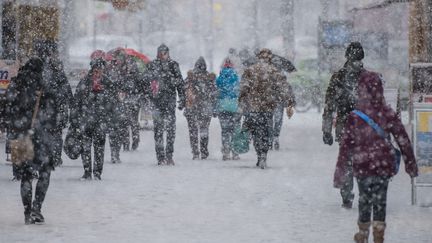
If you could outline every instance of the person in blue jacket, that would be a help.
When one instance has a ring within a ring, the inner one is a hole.
[[[229,160],[231,159],[236,160],[240,159],[238,154],[234,153],[231,148],[231,143],[235,128],[240,126],[241,116],[238,111],[238,100],[240,85],[239,77],[234,68],[233,62],[228,58],[226,58],[221,69],[219,76],[216,81],[216,85],[218,90],[218,95],[217,104],[214,115],[219,117],[222,133],[222,146],[223,160]]]

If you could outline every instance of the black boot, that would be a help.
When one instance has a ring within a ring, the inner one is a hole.
[[[37,224],[43,224],[45,221],[43,216],[40,211],[41,210],[32,210],[31,214],[30,215],[30,216],[36,225]]]
[[[83,177],[82,175],[81,180],[91,180],[91,178],[92,180],[91,173],[86,171],[85,173],[84,171]]]
[[[33,218],[32,218],[30,213],[26,213],[25,216],[25,225],[35,224],[35,222]]]

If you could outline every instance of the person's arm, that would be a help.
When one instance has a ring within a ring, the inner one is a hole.
[[[413,148],[411,142],[407,133],[404,126],[401,121],[394,112],[392,122],[390,127],[390,131],[393,135],[400,149],[405,163],[405,167],[406,173],[410,175],[411,178],[418,176],[418,168],[414,154]]]
[[[331,77],[329,85],[326,92],[324,109],[322,125],[323,139],[325,144],[331,145],[333,142],[332,132],[333,120],[333,114],[335,113],[336,109],[336,88],[339,77],[338,73],[336,73]]]
[[[350,158],[352,149],[354,145],[355,141],[354,136],[354,129],[355,131],[354,122],[355,122],[354,118],[351,114],[348,118],[344,128],[346,132],[344,132],[341,140],[337,162],[336,167],[334,174],[334,180],[333,180],[335,188],[341,188],[346,180],[346,176],[348,171],[348,166],[347,164]]]
[[[174,63],[174,76],[176,84],[176,87],[179,99],[178,109],[181,110],[185,107],[186,98],[185,95],[185,83],[182,76],[178,63]]]

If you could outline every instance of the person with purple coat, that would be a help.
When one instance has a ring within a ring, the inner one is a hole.
[[[367,242],[369,235],[369,230],[371,223],[371,216],[373,220],[373,237],[375,243],[384,241],[384,233],[386,226],[386,215],[387,193],[388,185],[391,178],[397,173],[394,148],[391,145],[388,140],[379,135],[376,130],[358,115],[354,112],[359,111],[365,114],[379,126],[384,130],[386,134],[392,134],[396,142],[401,151],[405,164],[406,173],[412,178],[418,176],[418,168],[411,143],[403,124],[396,113],[386,104],[383,93],[383,87],[382,80],[379,74],[367,71],[364,71],[360,74],[358,86],[358,100],[354,111],[349,114],[345,126],[334,176],[334,186],[338,188],[342,187],[348,170],[348,166],[347,161],[352,160],[354,178],[356,178],[359,190],[359,214],[358,223],[359,231],[354,236],[354,241],[358,243]]]

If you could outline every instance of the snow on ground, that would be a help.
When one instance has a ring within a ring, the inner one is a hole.
[[[213,119],[211,127],[210,158],[204,161],[193,161],[189,147],[186,122],[183,116],[178,113],[175,167],[156,167],[153,137],[152,131],[141,131],[141,143],[137,152],[122,153],[123,164],[110,164],[109,151],[105,157],[105,166],[101,181],[79,181],[83,172],[81,160],[71,161],[65,157],[64,165],[53,172],[50,187],[42,210],[46,220],[46,225],[24,225],[23,210],[19,193],[19,183],[11,181],[11,166],[0,163],[0,242],[202,242],[286,242],[291,243],[308,242],[352,242],[352,237],[356,229],[357,201],[351,211],[340,208],[341,201],[338,190],[332,188],[332,179],[337,153],[337,146],[330,147],[322,143],[321,127],[321,114],[314,112],[295,115],[291,121],[285,118],[281,138],[281,150],[270,154],[268,161],[269,169],[263,170],[255,168],[256,157],[253,150],[242,156],[240,161],[221,161],[219,120]],[[411,189],[409,177],[402,169],[390,184],[388,198],[386,242],[399,243],[413,242],[420,243],[431,243],[432,208],[410,205]],[[0,144],[0,154],[4,154],[4,144]],[[421,193],[430,193],[432,189]]]

